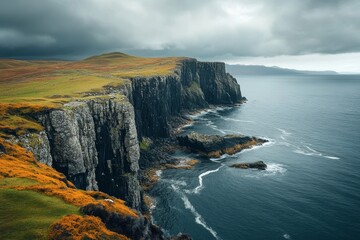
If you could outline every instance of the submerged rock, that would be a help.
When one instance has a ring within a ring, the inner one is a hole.
[[[268,167],[267,166],[263,161],[256,161],[258,162],[248,163],[240,163],[231,165],[231,167],[245,169],[251,168],[255,168],[260,170],[264,170]]]
[[[268,141],[263,139],[236,134],[222,136],[218,135],[206,135],[194,132],[190,132],[192,133],[182,136],[178,136],[177,138],[181,146],[184,146],[191,150],[191,151],[199,153],[204,156],[209,157],[213,157],[217,158],[224,154],[228,154],[231,155],[241,151],[244,149],[250,148],[254,146],[263,144]]]

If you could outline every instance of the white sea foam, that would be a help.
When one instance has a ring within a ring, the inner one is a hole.
[[[299,147],[293,151],[296,153],[308,156],[314,156],[321,157],[334,160],[338,160],[341,158],[334,156],[324,155],[324,154],[310,147],[305,145],[304,148],[299,148]],[[308,150],[305,150],[306,149]]]
[[[286,135],[290,135],[293,134],[285,130],[280,128],[275,128],[283,134]]]
[[[188,193],[193,193],[197,194],[204,188],[203,183],[203,177],[208,175],[212,173],[218,172],[224,165],[222,163],[221,166],[216,169],[207,171],[203,173],[198,176],[199,181],[199,185],[195,188],[192,190],[184,190]]]
[[[224,117],[221,116],[222,119],[226,121],[242,122],[249,123],[254,123],[254,121],[244,120],[232,118]]]
[[[161,177],[162,174],[162,170],[158,170],[155,172],[156,176]]]
[[[285,234],[282,236],[286,239],[291,239],[291,236],[290,235],[286,233],[287,234]]]
[[[192,122],[187,124],[186,124],[180,127],[182,128],[179,129],[182,129],[190,127],[194,125],[194,123]]]
[[[214,123],[214,121],[213,123],[210,119],[206,124],[206,126],[208,126],[214,130],[217,131],[221,132],[222,134],[226,134],[226,132],[218,128]]]
[[[219,240],[221,239],[218,235],[216,231],[215,231],[210,227],[208,226],[202,216],[198,213],[185,194],[181,193],[181,199],[183,200],[185,208],[190,210],[195,217],[195,222],[200,225],[204,227],[205,229],[209,231],[214,238]]]
[[[214,162],[218,162],[223,159],[229,156],[228,154],[224,154],[222,155],[218,158],[210,158],[209,160],[213,161]]]
[[[287,170],[283,164],[272,163],[268,163],[270,164],[267,164],[267,167],[265,171],[261,171],[265,174],[264,175],[268,176],[269,175],[284,174]]]
[[[285,166],[286,165],[275,163],[267,163],[267,167],[266,170],[260,170],[254,169],[251,171],[250,171],[244,175],[243,176],[251,178],[271,177],[273,176],[282,175],[287,171],[287,170]]]
[[[339,157],[331,156],[324,156],[322,157],[335,160],[339,160],[340,158]]]
[[[170,179],[167,181],[169,182],[173,185],[178,187],[181,186],[187,186],[187,183],[184,181]]]
[[[196,210],[189,200],[187,196],[181,191],[179,186],[175,184],[171,184],[171,188],[175,191],[181,195],[181,198],[183,201],[185,208],[190,210],[191,212],[195,217],[195,222],[200,225],[204,227],[205,229],[209,231],[214,238],[219,240],[221,239],[218,235],[212,228],[208,226],[203,218]]]

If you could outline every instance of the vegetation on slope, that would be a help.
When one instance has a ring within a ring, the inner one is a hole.
[[[79,212],[78,208],[72,205],[68,204],[56,197],[49,197],[39,193],[31,191],[20,191],[12,189],[0,189],[0,239],[47,239],[47,232],[51,224],[67,214],[78,214]]]
[[[65,103],[73,100],[90,98],[94,95],[101,95],[105,93],[105,87],[117,87],[129,82],[129,78],[138,77],[147,77],[157,75],[168,75],[173,74],[178,62],[183,58],[146,58],[136,57],[120,53],[109,53],[102,55],[91,57],[81,61],[29,61],[9,59],[0,59],[0,134],[21,135],[27,132],[38,132],[43,129],[35,120],[28,117],[38,112],[53,108],[59,108]]]
[[[115,212],[123,216],[138,218],[137,214],[131,209],[126,206],[124,201],[115,198],[101,192],[77,190],[72,183],[68,181],[63,174],[46,165],[39,163],[30,152],[19,146],[11,143],[0,137],[0,212],[2,227],[5,222],[7,227],[0,230],[1,233],[0,238],[6,240],[8,235],[10,239],[29,239],[28,236],[46,237],[48,233],[48,228],[52,222],[67,214],[79,212],[79,208],[92,204],[100,204],[109,212]],[[115,233],[107,234],[109,232],[104,226],[104,224],[98,224],[99,220],[94,217],[81,220],[89,223],[89,231],[97,231],[106,235],[113,236],[118,236]],[[21,232],[16,230],[27,222],[34,227],[30,228],[23,227]],[[67,221],[61,221],[57,223],[57,226],[62,223],[66,225]],[[72,239],[71,234],[67,238],[62,235],[63,239]],[[38,216],[34,213],[38,211]],[[68,231],[64,234],[70,234]],[[88,239],[97,239],[88,237]]]
[[[81,216],[79,209],[91,205],[102,206],[108,213],[115,213],[128,218],[138,219],[138,214],[126,206],[124,201],[115,198],[101,192],[79,190],[60,173],[48,166],[40,163],[35,159],[32,153],[10,141],[13,137],[42,131],[43,127],[35,120],[35,115],[40,112],[62,107],[64,103],[75,100],[91,98],[95,95],[104,95],[106,86],[118,87],[129,82],[129,78],[138,77],[146,77],[173,74],[181,58],[141,58],[119,53],[109,53],[79,61],[29,61],[0,59],[0,223],[0,239],[44,239],[48,237],[52,239],[126,239],[125,236],[109,231],[98,217],[90,216]]]
[[[120,53],[110,53],[97,56],[91,57],[84,60],[71,62],[67,61],[38,61],[0,60],[0,103],[28,102],[41,103],[47,102],[56,103],[60,103],[68,101],[74,98],[83,97],[86,93],[91,92],[101,93],[105,86],[118,86],[124,84],[129,78],[138,77],[144,77],[173,74],[178,62],[183,58],[144,58],[131,56]]]

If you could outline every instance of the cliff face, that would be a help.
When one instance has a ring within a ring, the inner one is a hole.
[[[170,136],[172,119],[185,112],[207,107],[211,104],[232,104],[240,102],[242,98],[239,86],[234,78],[225,72],[225,63],[211,63],[199,62],[193,58],[181,61],[173,75],[142,78],[134,78],[117,88],[108,87],[106,90],[107,96],[92,97],[87,100],[81,100],[65,104],[63,108],[49,111],[38,116],[39,120],[45,128],[44,132],[35,137],[37,144],[31,144],[35,142],[28,136],[21,140],[24,146],[33,151],[38,160],[52,166],[57,170],[63,173],[79,188],[89,190],[99,190],[126,200],[129,206],[136,209],[141,209],[141,191],[138,174],[140,154],[138,140],[143,137],[162,138]],[[125,95],[128,99],[120,95]]]
[[[57,170],[63,173],[79,188],[89,190],[99,190],[121,198],[125,199],[132,208],[139,209],[141,201],[140,198],[140,188],[138,178],[138,169],[139,149],[132,105],[124,99],[113,98],[103,99],[99,98],[82,102],[73,102],[65,105],[63,109],[51,111],[38,117],[44,126],[46,131],[50,147],[50,154],[52,157],[52,166]]]
[[[144,136],[154,138],[165,137],[169,137],[171,128],[170,123],[171,118],[175,116],[179,116],[181,112],[194,110],[207,107],[211,104],[230,104],[239,103],[242,98],[240,87],[235,78],[225,72],[225,63],[220,63],[200,62],[194,59],[186,59],[180,64],[175,72],[177,74],[170,76],[155,77],[147,78],[136,78],[132,79],[132,92],[128,95],[135,108],[137,130],[140,138]]]

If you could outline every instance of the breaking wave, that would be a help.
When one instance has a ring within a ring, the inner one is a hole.
[[[326,155],[308,146],[304,146],[304,148],[298,148],[294,150],[295,153],[308,156],[314,156],[321,157],[334,160],[338,160],[340,159],[339,157]]]

